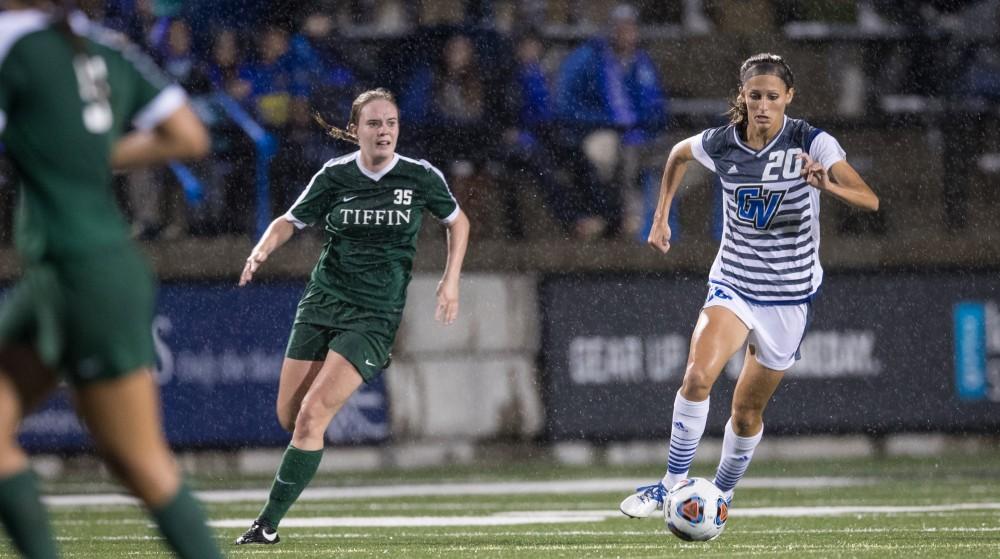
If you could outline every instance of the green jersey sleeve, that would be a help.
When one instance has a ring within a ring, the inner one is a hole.
[[[291,222],[298,228],[314,225],[322,220],[333,206],[335,183],[326,172],[330,164],[329,163],[316,173],[285,215],[285,219]]]
[[[458,217],[459,211],[458,203],[450,191],[446,179],[441,171],[426,161],[420,161],[428,170],[426,195],[426,208],[437,218],[445,223],[450,223]]]
[[[152,128],[168,117],[186,103],[187,97],[183,89],[169,80],[150,58],[121,34],[103,29],[92,32],[96,41],[112,48],[106,55],[109,59],[109,64],[119,65],[118,84],[112,84],[113,90],[120,93],[123,98],[122,109],[126,118],[137,128],[145,130]]]

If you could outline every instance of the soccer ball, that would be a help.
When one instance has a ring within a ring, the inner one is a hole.
[[[674,535],[686,541],[707,541],[718,537],[724,530],[728,516],[728,508],[723,493],[711,482],[703,478],[690,478],[675,485],[668,493],[664,511],[666,526]]]

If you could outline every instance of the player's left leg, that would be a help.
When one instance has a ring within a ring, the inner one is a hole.
[[[46,511],[41,502],[37,482],[29,467],[27,455],[17,442],[17,430],[24,416],[37,406],[56,387],[56,376],[50,369],[44,366],[33,350],[21,346],[4,348],[0,353],[0,524],[4,525],[15,547],[27,558],[56,558],[58,554]]]
[[[745,362],[736,386],[732,403],[732,415],[725,428],[722,453],[714,481],[715,485],[726,494],[727,501],[731,501],[734,488],[746,472],[755,450],[763,435],[763,411],[784,376],[784,371],[777,371],[766,367],[758,361],[751,346],[746,353]]]
[[[167,541],[180,558],[220,558],[221,554],[207,525],[203,510],[182,482],[177,465],[162,430],[159,394],[151,369],[143,368],[122,376],[84,384],[75,388],[76,404],[107,464],[130,490],[147,505]]]

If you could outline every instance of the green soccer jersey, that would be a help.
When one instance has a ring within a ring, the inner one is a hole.
[[[16,245],[28,262],[54,256],[104,250],[128,241],[128,227],[116,205],[111,186],[110,154],[114,143],[131,123],[139,128],[152,128],[186,102],[183,90],[167,81],[151,61],[119,35],[90,22],[80,14],[70,19],[74,30],[81,39],[86,54],[76,54],[68,37],[52,26],[49,14],[36,10],[18,10],[0,14],[0,140],[14,164],[22,185],[16,229]]]
[[[441,172],[427,162],[396,155],[387,167],[375,174],[361,166],[359,151],[330,161],[316,174],[284,217],[299,227],[323,223],[327,236],[322,256],[312,272],[312,285],[340,300],[363,308],[400,314],[405,302],[406,288],[410,280],[418,233],[424,208],[447,224],[459,215],[459,208]]]

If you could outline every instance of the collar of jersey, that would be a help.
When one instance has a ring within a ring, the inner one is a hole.
[[[394,153],[392,160],[387,166],[378,172],[373,172],[367,169],[362,163],[359,150],[356,154],[355,161],[358,168],[364,175],[377,182],[394,168],[400,159],[399,155]]]
[[[740,148],[757,157],[759,157],[772,148],[782,135],[787,123],[788,118],[787,115],[783,115],[782,127],[772,140],[759,151],[756,151],[744,144],[741,140],[738,133],[737,126],[732,126],[735,142]]]

